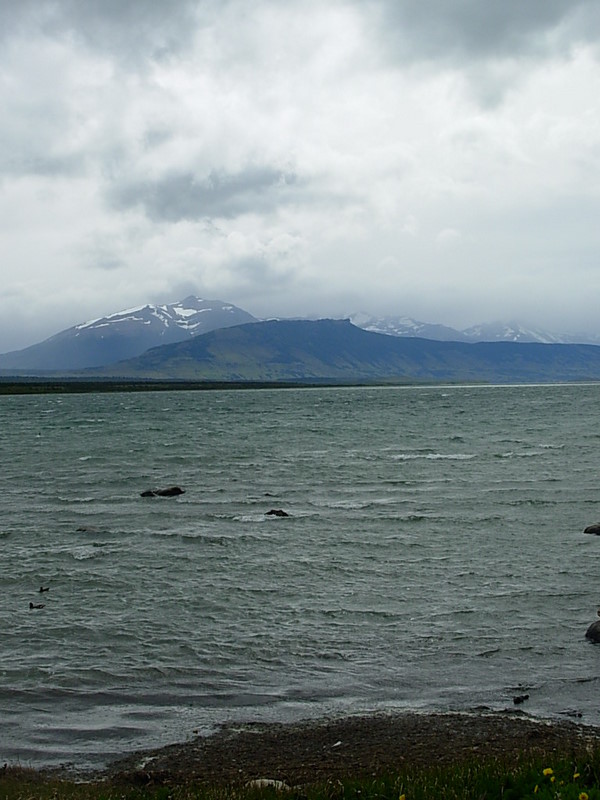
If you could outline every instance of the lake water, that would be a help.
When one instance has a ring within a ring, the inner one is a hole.
[[[600,649],[583,638],[600,604],[600,537],[583,535],[583,527],[600,519],[598,451],[600,440],[600,385],[569,386],[366,388],[60,395],[0,397],[2,484],[0,603],[0,761],[34,766],[65,763],[95,767],[125,753],[209,733],[224,721],[282,721],[385,709],[450,710],[514,708],[514,695],[530,694],[520,709],[535,716],[566,718],[600,726]],[[186,491],[178,498],[141,498],[142,490],[178,484]],[[288,518],[266,515],[272,508],[286,510]]]

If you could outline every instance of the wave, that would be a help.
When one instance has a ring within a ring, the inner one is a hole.
[[[0,613],[8,620],[0,696],[0,727],[5,724],[12,746],[32,749],[36,726],[72,731],[97,727],[97,739],[84,733],[82,746],[100,751],[144,746],[143,719],[158,740],[233,717],[244,703],[247,716],[257,719],[267,699],[276,715],[321,713],[336,695],[345,708],[387,701],[424,705],[473,703],[473,696],[489,705],[512,703],[504,684],[518,686],[525,675],[593,677],[597,651],[583,636],[596,611],[594,559],[583,559],[578,546],[596,547],[598,538],[569,535],[597,517],[594,463],[588,432],[596,407],[595,388],[581,413],[567,415],[547,390],[504,389],[468,394],[458,388],[449,390],[467,410],[462,419],[427,402],[423,390],[320,390],[255,393],[187,393],[127,395],[129,411],[119,411],[119,396],[65,396],[63,409],[42,427],[53,447],[21,435],[8,442],[9,485],[0,535],[8,591],[0,594]],[[535,710],[581,705],[589,722],[599,720],[593,683],[556,684],[561,691],[547,691]],[[138,489],[169,482],[194,487],[181,502],[140,502]],[[43,424],[18,407],[0,410],[2,429]],[[96,406],[107,420],[87,432],[55,422],[97,417]],[[27,611],[41,584],[50,587],[45,612]],[[345,417],[335,416],[341,397],[367,399]],[[334,414],[313,414],[311,402],[325,396]],[[264,515],[273,506],[293,513],[290,521]],[[185,445],[185,466],[173,459],[175,439]],[[164,405],[177,405],[165,435]],[[571,407],[580,409],[576,386]]]
[[[391,459],[396,460],[405,461],[422,459],[429,460],[469,460],[477,457],[476,454],[466,453],[446,453],[428,452],[426,453],[401,453],[393,455]]]
[[[78,547],[72,550],[69,554],[72,558],[78,561],[82,561],[97,558],[106,554],[100,548],[104,545],[99,544],[94,544]]]
[[[537,450],[525,451],[508,451],[501,453],[497,453],[493,454],[495,459],[496,458],[506,459],[515,458],[519,459],[524,458],[532,458],[539,457],[544,455],[544,453],[536,449]],[[549,447],[544,449],[550,449]]]

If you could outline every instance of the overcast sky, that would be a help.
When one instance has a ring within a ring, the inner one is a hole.
[[[1,245],[0,352],[26,346],[79,322],[149,302],[169,303],[191,294],[233,302],[257,316],[344,316],[356,311],[409,316],[462,328],[483,321],[515,319],[556,332],[600,330],[600,4],[595,0],[153,0],[0,0],[0,241]]]

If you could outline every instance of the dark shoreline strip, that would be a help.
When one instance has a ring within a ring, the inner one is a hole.
[[[113,764],[103,775],[112,781],[130,785],[199,783],[213,786],[237,784],[260,778],[284,781],[290,785],[311,784],[350,777],[357,778],[388,774],[400,768],[452,764],[474,759],[496,759],[508,763],[524,756],[589,753],[590,749],[600,747],[600,729],[570,722],[537,720],[517,712],[478,713],[418,713],[378,714],[286,724],[252,724],[223,726],[216,734],[146,752],[134,754]]]

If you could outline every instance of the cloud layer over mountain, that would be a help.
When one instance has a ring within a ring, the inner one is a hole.
[[[377,314],[404,314],[462,328],[488,319],[516,319],[548,329],[597,331],[600,110],[598,106],[600,7],[590,0],[483,3],[478,0],[288,0],[193,0],[102,0],[0,0],[1,81],[0,207],[3,277],[0,299],[0,352],[27,346],[79,321],[148,302],[166,302],[191,294],[223,297],[257,315],[345,315],[358,309]]]

